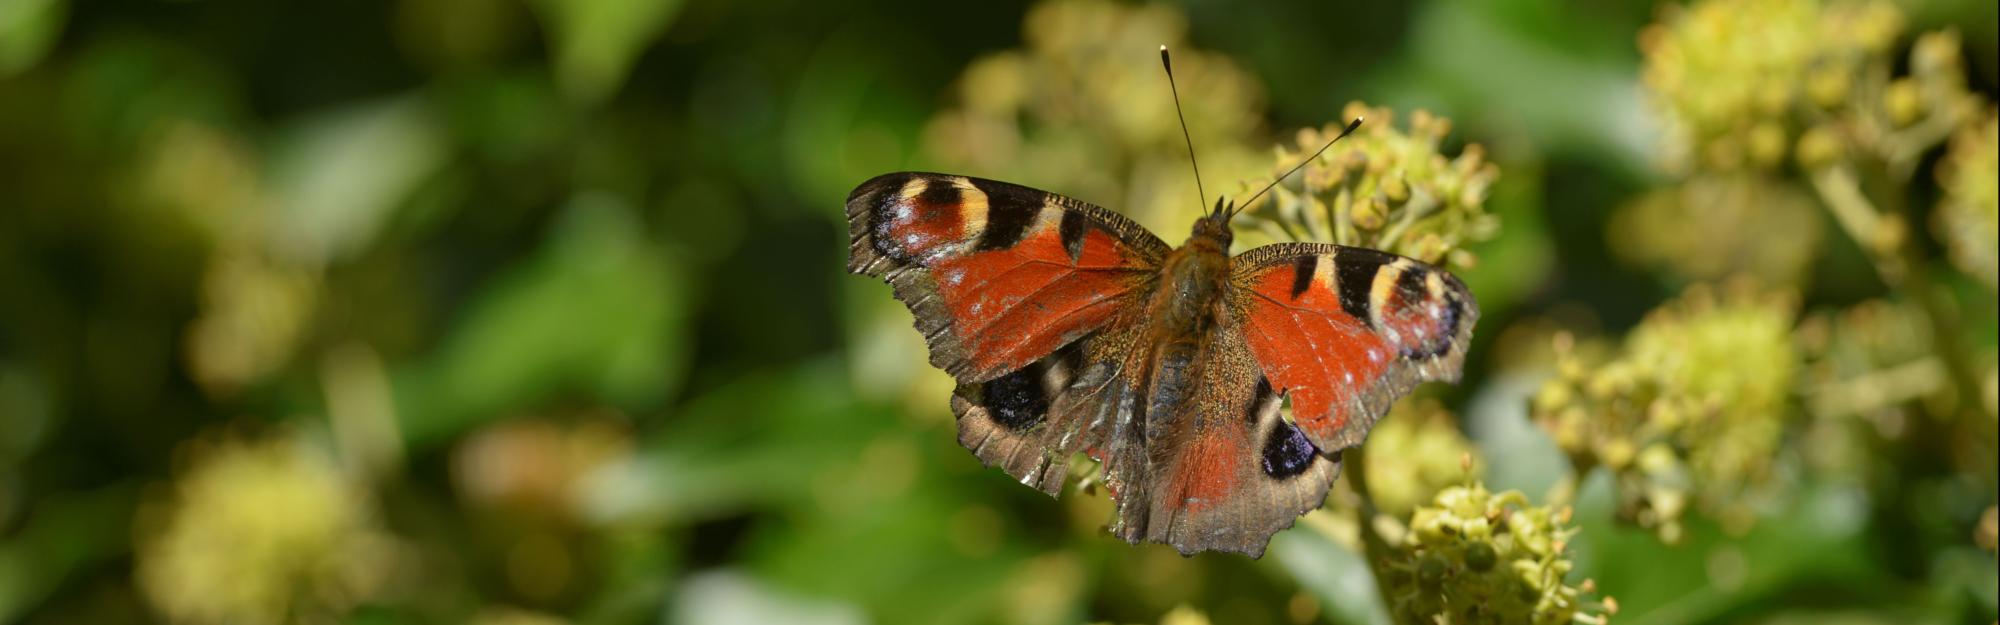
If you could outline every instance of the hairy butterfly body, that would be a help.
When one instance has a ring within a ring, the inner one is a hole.
[[[883,278],[912,312],[934,364],[959,382],[952,400],[961,442],[983,462],[1051,495],[1059,494],[1072,457],[1080,452],[1101,463],[1104,483],[1118,504],[1110,531],[1129,542],[1170,543],[1185,554],[1216,549],[1260,557],[1270,537],[1321,504],[1338,471],[1339,451],[1358,444],[1394,400],[1425,380],[1456,381],[1478,311],[1472,296],[1457,278],[1424,263],[1369,249],[1306,243],[1271,244],[1231,257],[1230,211],[1220,206],[1196,222],[1186,242],[1174,248],[1122,215],[1072,199],[1007,183],[953,175],[905,172],[883,175],[863,183],[847,197],[851,272]],[[1293,419],[1281,416],[1288,398]]]

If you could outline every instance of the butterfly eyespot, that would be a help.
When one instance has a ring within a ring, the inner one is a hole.
[[[1317,454],[1317,448],[1293,425],[1280,421],[1273,429],[1263,445],[1262,454],[1263,470],[1268,476],[1281,479],[1298,475],[1309,468]]]
[[[1036,371],[1032,367],[1014,372],[987,382],[984,388],[984,402],[993,421],[1011,430],[1025,429],[1039,422],[1048,409],[1048,398],[1037,379]]]

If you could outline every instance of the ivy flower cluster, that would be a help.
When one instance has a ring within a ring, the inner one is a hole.
[[[166,495],[142,512],[136,556],[136,581],[146,597],[171,622],[200,624],[293,622],[302,618],[338,615],[381,590],[395,559],[393,538],[382,529],[363,490],[351,484],[331,457],[294,435],[261,438],[217,437],[198,439],[182,449],[192,462]]]
[[[1982,282],[1989,289],[2000,289],[2000,180],[1996,180],[1995,172],[2000,170],[2000,115],[1990,108],[1982,121],[1959,129],[1950,141],[1950,148],[1937,170],[1937,179],[1945,194],[1934,214],[1934,232],[1944,244],[1951,260],[1960,270]]]
[[[1248,209],[1244,229],[1267,240],[1319,241],[1383,250],[1454,269],[1470,268],[1477,260],[1464,245],[1490,239],[1498,233],[1498,218],[1485,210],[1485,201],[1500,172],[1477,143],[1465,146],[1455,157],[1444,154],[1440,145],[1451,129],[1451,120],[1419,110],[1410,116],[1406,128],[1399,128],[1392,112],[1357,102],[1349,104],[1342,119],[1366,118],[1352,135],[1305,164],[1303,169],[1275,188],[1268,200]],[[1308,157],[1344,128],[1345,122],[1299,131],[1293,144],[1276,149],[1271,176],[1278,176]]]
[[[1734,528],[1748,528],[1750,491],[1769,476],[1790,409],[1787,400],[1799,367],[1792,334],[1797,305],[1791,295],[1758,292],[1746,282],[1733,282],[1719,291],[1699,284],[1651,314],[1628,335],[1618,354],[1587,358],[1560,340],[1558,374],[1544,384],[1532,402],[1532,416],[1570,457],[1579,475],[1600,466],[1617,476],[1621,518],[1655,530],[1665,541],[1676,542],[1682,533],[1680,519],[1691,503],[1699,504]]]
[[[1642,80],[1667,125],[1670,138],[1669,166],[1680,171],[1773,170],[1789,161],[1811,169],[1857,154],[1871,155],[1886,161],[1908,161],[1947,134],[1978,107],[1965,85],[1956,36],[1947,32],[1924,34],[1912,51],[1909,76],[1891,76],[1894,49],[1906,27],[1906,18],[1896,4],[1883,0],[1704,0],[1685,7],[1666,3],[1660,20],[1640,33],[1640,47],[1645,58]]]
[[[1371,451],[1364,457],[1371,482],[1370,497],[1377,511],[1397,517],[1406,516],[1443,490],[1464,483],[1469,477],[1479,475],[1481,467],[1473,446],[1457,428],[1455,415],[1433,398],[1411,398],[1399,402],[1371,431],[1367,441]]]
[[[1209,183],[1248,178],[1263,165],[1252,147],[1263,134],[1264,85],[1225,56],[1188,46],[1186,16],[1172,8],[1087,0],[1041,4],[1031,9],[1023,24],[1025,46],[976,59],[958,78],[956,104],[932,116],[923,132],[926,152],[949,170],[1026,184],[1114,208],[1164,236],[1180,236],[1205,207],[1196,194],[1196,186],[1168,82],[1155,51],[1162,43],[1170,47],[1189,133]]]
[[[1435,623],[1455,625],[1513,623],[1560,625],[1574,622],[1601,623],[1616,610],[1616,601],[1593,599],[1594,583],[1587,580],[1577,587],[1565,583],[1573,564],[1566,549],[1577,530],[1569,525],[1571,509],[1534,506],[1520,491],[1491,492],[1479,483],[1447,488],[1413,512],[1407,531],[1387,548],[1387,562],[1377,568],[1394,620],[1405,623]]]

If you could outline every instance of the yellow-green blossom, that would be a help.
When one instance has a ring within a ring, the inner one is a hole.
[[[471,625],[566,625],[571,622],[559,616],[515,608],[489,608],[482,611],[471,621]]]
[[[1023,46],[976,59],[956,80],[954,103],[931,116],[922,133],[926,167],[1016,183],[1074,197],[1128,215],[1169,242],[1178,243],[1206,207],[1200,198],[1168,82],[1157,51],[1162,44],[1170,47],[1189,132],[1211,199],[1260,175],[1266,165],[1254,147],[1263,136],[1264,86],[1223,54],[1196,49],[1187,43],[1187,16],[1168,5],[1135,5],[1099,0],[1042,3],[1029,9],[1023,25]],[[907,309],[869,288],[868,310],[856,315],[856,385],[869,395],[903,400],[915,414],[941,419],[953,382],[929,368],[921,336],[910,332]]]
[[[1394,516],[1404,516],[1445,488],[1465,483],[1479,473],[1473,447],[1458,430],[1454,415],[1435,399],[1413,398],[1398,403],[1368,436],[1369,453],[1365,455],[1372,502],[1379,511]]]
[[[1245,244],[1287,240],[1318,241],[1378,249],[1460,269],[1470,266],[1475,260],[1462,246],[1494,237],[1498,219],[1485,211],[1484,202],[1499,173],[1478,144],[1467,145],[1456,157],[1440,152],[1440,144],[1451,128],[1450,120],[1420,110],[1411,115],[1406,129],[1398,128],[1393,114],[1385,108],[1370,108],[1358,102],[1348,105],[1341,122],[1319,129],[1301,129],[1292,145],[1279,147],[1272,160],[1270,177],[1279,176],[1315,152],[1356,116],[1367,119],[1358,130],[1309,163],[1247,212]]]
[[[1640,46],[1646,61],[1641,77],[1669,128],[1673,164],[1680,169],[1723,170],[1773,167],[1783,162],[1802,127],[1801,111],[1844,108],[1866,80],[1869,68],[1885,59],[1905,25],[1901,11],[1888,1],[1750,0],[1704,0],[1687,6],[1665,3],[1659,22],[1641,31]]]
[[[1160,625],[1209,625],[1210,621],[1206,614],[1188,605],[1181,605],[1163,615],[1160,621]]]
[[[1225,56],[1187,46],[1187,18],[1177,8],[1085,0],[1042,4],[1030,9],[1024,24],[1025,47],[997,53],[975,61],[958,79],[957,104],[933,116],[925,128],[925,150],[944,169],[1046,189],[1121,211],[1176,243],[1203,209],[1165,74],[1156,51],[1162,44],[1170,46],[1189,131],[1212,199],[1262,170],[1252,142],[1262,136],[1263,86]]]
[[[1933,356],[1934,344],[1931,324],[1918,305],[1900,301],[1871,299],[1834,314],[1816,315],[1801,324],[1797,337],[1807,364],[1805,374],[1807,405],[1816,416],[1827,417],[1855,414],[1873,415],[1883,410],[1895,410],[1902,402],[1944,391],[1948,382],[1941,362]]]
[[[234,246],[219,251],[211,260],[204,277],[201,312],[188,326],[185,337],[188,365],[195,380],[210,394],[225,397],[248,385],[257,383],[289,363],[308,331],[322,293],[319,272],[291,267],[255,250]]]
[[[192,119],[168,122],[147,142],[136,180],[134,199],[147,210],[174,217],[177,225],[210,252],[203,278],[199,314],[184,331],[185,355],[192,378],[210,395],[225,398],[262,381],[288,364],[309,332],[322,290],[320,270],[283,261],[270,240],[271,201],[258,164],[259,155],[241,136]]]
[[[185,447],[193,465],[175,481],[170,495],[142,514],[136,556],[136,582],[164,619],[174,623],[246,625],[285,623],[337,616],[378,590],[394,569],[390,538],[379,529],[366,495],[348,482],[329,457],[297,438],[283,436],[259,439],[202,439]]]
[[[1685,6],[1665,4],[1660,20],[1640,33],[1640,47],[1646,59],[1642,80],[1668,129],[1668,164],[1677,171],[1774,170],[1791,160],[1811,169],[1864,155],[1902,172],[1913,166],[1918,156],[1976,110],[1977,98],[1968,91],[1958,57],[1959,39],[1950,31],[1924,34],[1912,49],[1908,75],[1892,77],[1893,53],[1906,25],[1902,9],[1887,0],[1704,0]]]
[[[1939,239],[1944,243],[1952,261],[1959,269],[1983,282],[1989,289],[2000,288],[2000,179],[1996,179],[1996,171],[2000,171],[2000,117],[1990,108],[1984,120],[1958,130],[1951,139],[1949,151],[1937,169],[1937,178],[1944,195],[1934,215],[1933,228]]]
[[[1840,311],[1812,315],[1802,321],[1795,335],[1804,364],[1800,390],[1809,416],[1798,445],[1801,456],[1815,475],[1860,483],[1883,470],[1891,459],[1881,454],[1881,440],[1902,438],[1918,415],[1919,401],[1951,401],[1954,397],[1943,361],[1935,356],[1932,329],[1920,306],[1899,300],[1869,300]]]
[[[614,419],[592,413],[568,422],[537,418],[505,421],[486,426],[467,436],[452,455],[452,481],[459,495],[472,504],[494,508],[510,516],[562,524],[585,522],[585,482],[596,471],[629,455],[631,444],[629,430]]]
[[[1387,546],[1386,561],[1377,563],[1376,571],[1396,622],[1457,625],[1515,623],[1565,625],[1574,622],[1601,623],[1616,604],[1591,600],[1591,582],[1572,587],[1565,582],[1573,566],[1566,545],[1577,530],[1568,526],[1569,509],[1535,506],[1519,491],[1491,493],[1482,484],[1447,488],[1413,512],[1406,532]]]
[[[1989,506],[1982,515],[1975,533],[1975,540],[1983,549],[1993,552],[2000,548],[2000,507]]]
[[[1655,310],[1629,334],[1620,353],[1607,359],[1563,358],[1557,376],[1546,383],[1533,402],[1533,416],[1582,471],[1601,465],[1617,476],[1621,517],[1657,530],[1666,541],[1679,538],[1679,520],[1691,498],[1738,529],[1748,526],[1747,494],[1770,474],[1783,431],[1798,360],[1792,337],[1796,306],[1791,295],[1760,293],[1737,281],[1719,293],[1697,284],[1678,300]]]
[[[1615,212],[1607,228],[1609,248],[1615,254],[1636,265],[1665,272],[1680,282],[1715,281],[1734,275],[1750,275],[1767,284],[1796,285],[1804,282],[1820,247],[1823,216],[1811,197],[1794,185],[1766,175],[1743,173],[1693,177],[1682,184],[1653,190]]]

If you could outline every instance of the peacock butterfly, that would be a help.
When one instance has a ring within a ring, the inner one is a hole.
[[[1313,243],[1279,243],[1229,255],[1236,205],[1219,199],[1176,248],[1117,213],[1070,198],[1009,183],[955,175],[901,171],[859,184],[845,200],[850,239],[849,272],[883,278],[912,312],[933,364],[958,381],[951,402],[962,444],[983,462],[1053,496],[1059,495],[1073,455],[1080,451],[1098,463],[1117,510],[1109,531],[1125,540],[1169,543],[1185,555],[1214,549],[1260,557],[1272,535],[1321,505],[1339,469],[1339,451],[1359,444],[1393,402],[1424,380],[1457,381],[1478,310],[1472,295],[1455,276],[1421,262],[1372,249]],[[1293,419],[1280,415],[1288,399]]]

